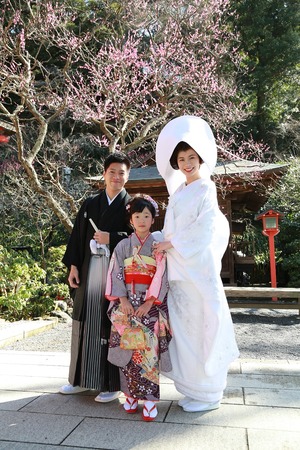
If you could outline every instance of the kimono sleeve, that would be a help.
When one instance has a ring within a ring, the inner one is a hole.
[[[127,297],[127,291],[125,283],[124,274],[124,261],[126,257],[125,251],[128,238],[120,242],[116,247],[111,258],[108,271],[106,286],[105,296],[108,300],[113,301],[117,300],[121,297]]]
[[[217,199],[216,190],[214,185],[210,185],[207,190],[204,197],[199,202],[199,210],[196,219],[186,225],[186,227],[176,231],[175,235],[171,238],[171,242],[176,251],[185,259],[189,259],[197,254],[204,252],[215,243],[216,236],[221,233],[219,227],[226,228],[226,222],[223,220],[219,220],[221,213],[218,206]],[[188,214],[188,208],[197,208],[197,199],[194,198],[191,203],[186,208],[185,213]],[[223,232],[226,235],[227,229]]]
[[[76,217],[74,225],[67,245],[66,251],[63,257],[62,261],[69,269],[71,265],[77,266],[75,267],[80,268],[81,264],[82,264],[84,248],[83,247],[85,240],[86,231],[87,227],[87,222],[85,216],[86,209],[89,202],[90,198],[85,200],[80,209]]]
[[[167,273],[166,256],[158,253],[156,260],[157,266],[156,272],[148,289],[146,292],[145,301],[151,298],[155,298],[154,304],[158,305],[162,303],[167,293],[168,289],[167,277]]]

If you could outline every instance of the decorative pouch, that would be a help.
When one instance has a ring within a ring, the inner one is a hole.
[[[128,327],[130,328],[125,328],[124,332],[121,337],[120,342],[120,348],[128,350],[140,350],[145,349],[145,338],[144,333],[142,329],[138,327]]]

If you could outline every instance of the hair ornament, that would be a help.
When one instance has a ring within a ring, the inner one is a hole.
[[[150,196],[147,194],[139,194],[139,196],[143,198],[152,204],[155,209],[156,214],[155,215],[157,218],[159,215],[159,210],[157,202]]]

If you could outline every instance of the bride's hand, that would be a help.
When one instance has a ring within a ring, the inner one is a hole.
[[[164,241],[162,242],[161,242],[154,244],[154,252],[157,253],[163,253],[172,248],[173,246],[170,241]]]

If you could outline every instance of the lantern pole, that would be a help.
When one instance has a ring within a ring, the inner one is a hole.
[[[270,263],[271,286],[271,287],[276,288],[277,286],[276,270],[275,255],[274,232],[270,232],[268,233],[269,243]]]
[[[279,218],[283,216],[283,214],[271,209],[263,213],[256,216],[256,220],[262,219],[263,224],[263,228],[262,235],[268,236],[269,246],[270,267],[271,285],[272,289],[277,287],[276,271],[275,252],[274,236],[279,233]],[[272,298],[272,301],[277,301],[277,298]]]

